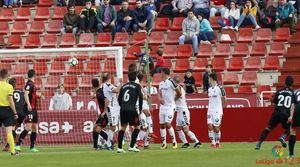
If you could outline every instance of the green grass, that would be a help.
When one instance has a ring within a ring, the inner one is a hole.
[[[279,144],[278,142],[267,142],[262,145],[262,150],[258,151],[254,150],[255,143],[222,143],[222,148],[218,149],[213,149],[209,148],[209,144],[205,143],[202,148],[198,149],[191,148],[189,149],[181,149],[173,150],[170,144],[168,150],[160,150],[159,145],[152,145],[151,150],[143,150],[139,153],[131,153],[127,152],[124,154],[119,154],[114,151],[95,151],[91,150],[90,146],[69,146],[65,147],[59,146],[39,146],[40,152],[36,153],[30,153],[28,147],[22,147],[22,152],[20,156],[14,157],[11,156],[7,153],[0,153],[0,159],[1,167],[71,167],[136,167],[201,167],[199,166],[208,167],[221,167],[234,166],[238,167],[259,166],[266,166],[264,165],[257,165],[256,160],[266,159],[269,160],[277,160],[278,158],[274,157],[271,150],[274,145]],[[300,149],[298,149],[296,144],[295,155],[300,155]],[[284,157],[287,157],[288,153],[288,149],[284,149]],[[265,165],[268,166],[277,166],[275,165]],[[289,166],[285,164],[280,166]]]

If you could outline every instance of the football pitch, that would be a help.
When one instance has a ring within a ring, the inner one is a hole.
[[[39,146],[40,152],[36,153],[30,153],[28,147],[22,147],[21,155],[14,157],[11,156],[7,153],[0,153],[0,158],[1,166],[6,167],[136,167],[203,167],[228,167],[273,166],[289,166],[286,158],[288,155],[288,149],[283,149],[283,155],[281,159],[272,155],[272,149],[275,145],[279,145],[279,142],[265,142],[262,147],[262,150],[258,151],[254,150],[255,143],[222,143],[222,147],[218,149],[210,149],[208,143],[204,143],[202,148],[196,149],[192,148],[186,149],[178,148],[177,150],[173,150],[170,144],[168,150],[160,150],[160,145],[152,145],[149,150],[142,150],[138,153],[127,152],[123,154],[119,154],[114,151],[95,151],[91,150],[91,146]],[[300,150],[296,142],[295,155],[300,157]],[[295,166],[300,166],[299,158],[295,158],[294,161]]]

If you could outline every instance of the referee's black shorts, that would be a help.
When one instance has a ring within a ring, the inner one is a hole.
[[[290,127],[290,123],[287,122],[289,117],[289,114],[285,111],[279,111],[275,110],[271,116],[271,117],[268,124],[270,128],[274,129],[274,128],[278,126],[279,122],[281,124],[283,129],[289,129]]]
[[[130,126],[136,126],[140,125],[139,116],[136,110],[132,111],[121,110],[120,113],[121,125],[125,125],[125,124],[129,123]]]
[[[5,127],[14,126],[15,124],[14,115],[12,109],[9,107],[4,107],[0,106],[0,121]]]

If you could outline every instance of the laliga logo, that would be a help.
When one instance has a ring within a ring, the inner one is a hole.
[[[283,155],[284,154],[283,147],[278,145],[275,145],[272,149],[272,155],[275,157],[279,157],[280,159]]]

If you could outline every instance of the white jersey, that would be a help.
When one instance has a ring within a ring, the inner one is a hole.
[[[180,86],[181,92],[181,96],[180,98],[176,100],[176,111],[188,111],[188,108],[185,95],[186,95],[186,93],[182,86]]]
[[[105,97],[109,100],[109,107],[118,107],[119,105],[117,99],[116,93],[113,93],[113,91],[116,87],[112,84],[108,83],[104,83],[103,86],[103,93]]]
[[[219,114],[223,114],[222,97],[226,96],[225,90],[224,89],[221,85],[217,84],[214,86],[209,88],[208,91],[209,101],[208,110],[208,114],[214,114],[218,113]]]
[[[163,105],[161,105],[161,107],[165,107],[170,108],[170,107],[175,109],[176,106],[175,101],[175,89],[179,86],[172,80],[174,79],[169,78],[164,81],[160,82],[159,86],[159,90],[161,93],[161,97],[165,104]]]

